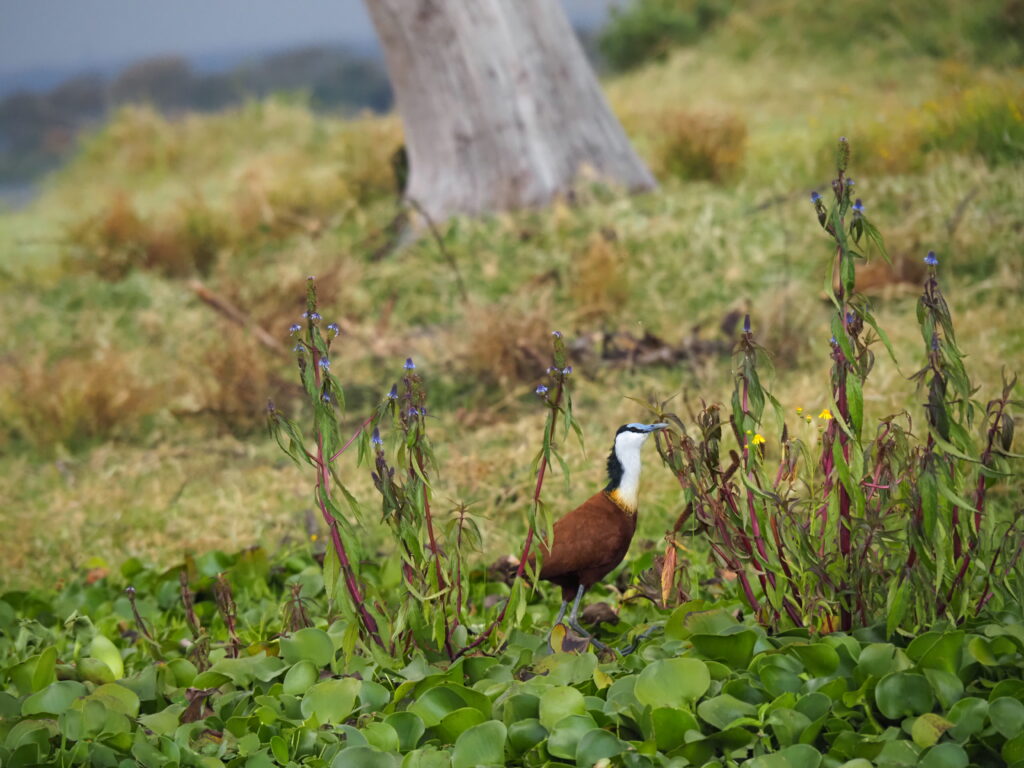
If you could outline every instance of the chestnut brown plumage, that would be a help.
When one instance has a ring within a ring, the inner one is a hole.
[[[618,428],[608,461],[608,485],[555,523],[551,548],[541,546],[542,564],[539,577],[561,587],[563,600],[556,623],[562,623],[569,600],[574,600],[568,623],[572,629],[599,647],[604,647],[580,627],[578,621],[579,604],[585,591],[615,568],[625,557],[636,528],[640,470],[640,450],[652,432],[665,428],[667,424],[643,424],[631,423]]]

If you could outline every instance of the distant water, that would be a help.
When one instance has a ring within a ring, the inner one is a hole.
[[[5,211],[16,210],[25,207],[34,200],[40,190],[37,185],[30,183],[19,183],[15,184],[7,183],[0,183],[0,213]]]

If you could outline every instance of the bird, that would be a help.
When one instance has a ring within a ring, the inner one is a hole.
[[[606,650],[606,646],[580,627],[578,620],[579,606],[584,593],[621,563],[627,552],[636,529],[641,465],[641,448],[653,432],[669,427],[666,423],[645,424],[629,422],[617,430],[607,464],[608,482],[606,486],[555,523],[550,547],[541,543],[542,564],[538,577],[561,587],[563,599],[554,627],[562,623],[569,601],[573,601],[568,623],[576,633],[599,649]]]

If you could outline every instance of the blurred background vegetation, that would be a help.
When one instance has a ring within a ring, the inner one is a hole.
[[[74,80],[46,93],[10,95],[0,105],[0,172],[18,180],[52,169],[32,203],[0,214],[0,513],[5,524],[0,586],[23,586],[135,556],[170,563],[188,551],[290,541],[306,536],[312,489],[265,435],[263,414],[268,397],[287,410],[300,400],[287,328],[302,312],[306,274],[317,274],[324,320],[340,323],[338,374],[348,387],[348,420],[354,430],[413,357],[428,383],[435,445],[443,471],[437,495],[481,515],[488,555],[505,554],[529,506],[530,467],[545,415],[532,393],[546,367],[549,330],[565,332],[578,376],[576,414],[586,431],[586,450],[568,449],[573,488],[552,482],[548,502],[557,510],[597,488],[615,426],[644,416],[629,398],[674,397],[679,413],[731,389],[730,353],[739,316],[751,312],[756,337],[775,357],[773,389],[789,412],[827,406],[828,327],[823,284],[832,256],[806,197],[829,180],[836,136],[849,136],[858,193],[886,238],[893,264],[869,264],[858,279],[899,351],[901,369],[880,357],[865,404],[873,416],[904,409],[918,414],[922,398],[907,379],[922,359],[913,313],[926,251],[935,250],[980,401],[996,395],[1002,369],[1021,370],[1024,336],[1018,307],[1024,271],[1024,4],[1019,0],[932,3],[682,0],[635,0],[614,12],[594,42],[611,105],[663,187],[634,199],[600,186],[587,187],[570,205],[442,225],[440,238],[399,243],[393,155],[403,141],[379,63],[321,47],[298,50],[218,77],[198,74],[177,57],[145,61],[111,79]],[[636,556],[658,539],[679,513],[675,480],[652,466],[647,475]],[[369,503],[371,480],[351,460],[349,487]]]

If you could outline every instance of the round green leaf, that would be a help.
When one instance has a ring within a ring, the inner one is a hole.
[[[915,638],[906,649],[907,655],[916,662],[921,669],[932,669],[941,670],[955,676],[961,667],[961,657],[964,644],[964,631],[953,631],[944,633],[932,632],[927,632]]]
[[[745,629],[731,634],[693,634],[688,638],[694,647],[701,656],[709,660],[721,661],[734,668],[745,668],[751,659],[757,638],[757,634],[751,630]]]
[[[924,673],[938,699],[941,706],[947,708],[953,705],[964,694],[964,686],[960,679],[955,675],[941,669],[927,668]]]
[[[446,715],[436,727],[438,734],[444,743],[454,743],[461,734],[472,727],[488,721],[479,710],[471,707],[462,707]]]
[[[112,683],[99,686],[87,699],[101,702],[109,710],[133,718],[138,716],[140,705],[140,701],[137,695],[129,689],[117,683]]]
[[[946,718],[954,724],[948,734],[958,741],[964,741],[971,736],[981,732],[987,719],[989,706],[987,701],[976,697],[969,697],[957,701],[949,710]]]
[[[582,715],[585,711],[584,695],[577,689],[567,686],[557,686],[544,691],[540,699],[539,710],[539,719],[542,725],[550,731],[562,720],[571,715]],[[573,753],[567,757],[574,757]]]
[[[1023,733],[1014,738],[1007,740],[1002,749],[1001,754],[1007,765],[1016,766],[1024,761],[1024,733]]]
[[[40,714],[59,715],[69,709],[75,700],[86,695],[87,691],[85,686],[81,683],[76,681],[57,681],[28,697],[23,703],[21,709],[21,715],[26,716]]]
[[[325,631],[315,628],[305,628],[296,632],[289,638],[283,638],[280,643],[282,656],[287,663],[294,664],[302,660],[307,660],[313,663],[316,667],[321,668],[328,666],[334,657],[334,647],[329,635]]]
[[[525,718],[508,724],[508,740],[511,747],[517,754],[521,755],[533,748],[548,736],[548,731],[542,726],[537,718]]]
[[[691,658],[672,658],[657,660],[647,666],[638,677],[635,689],[635,696],[640,703],[656,707],[686,707],[698,699],[709,689],[711,677],[707,667],[702,660]]]
[[[918,763],[918,768],[966,768],[969,763],[968,755],[959,744],[945,742],[931,748],[925,752]]]
[[[401,761],[399,757],[385,753],[368,746],[351,746],[340,751],[331,762],[331,768],[399,768]],[[253,765],[251,760],[245,765]]]
[[[562,719],[549,735],[547,743],[547,750],[552,756],[568,760],[575,760],[576,750],[580,739],[587,733],[598,726],[590,715],[571,715]]]
[[[312,661],[306,660],[300,660],[288,670],[283,681],[283,690],[285,694],[297,696],[301,696],[318,681],[319,671]]]
[[[759,756],[743,764],[749,768],[818,768],[821,762],[822,756],[815,748],[805,744],[795,744],[776,752]]]
[[[414,713],[406,711],[394,713],[385,718],[384,722],[394,729],[398,737],[400,751],[407,752],[415,748],[425,732],[425,726],[423,720]]]
[[[597,728],[586,732],[578,741],[576,752],[576,761],[578,768],[590,768],[598,761],[604,758],[610,758],[618,755],[627,749],[628,745],[610,732]]]
[[[444,717],[458,709],[468,706],[473,706],[480,694],[476,692],[457,685],[439,685],[429,689],[414,702],[408,709],[421,717],[427,728],[433,727],[440,723]],[[470,693],[475,695],[471,700]],[[475,707],[480,710],[480,705]]]
[[[83,679],[98,685],[114,682],[116,678],[108,665],[99,659],[91,657],[84,657],[79,660],[77,667],[80,674]]]
[[[887,675],[877,684],[874,693],[877,706],[883,715],[893,721],[904,717],[924,714],[933,708],[935,701],[931,688],[923,675],[909,672],[898,672]]]
[[[504,751],[507,732],[505,725],[499,721],[491,720],[472,727],[461,734],[456,742],[452,751],[452,768],[474,768],[481,765],[504,765],[505,759]]]
[[[911,729],[911,735],[914,742],[921,747],[929,747],[937,743],[943,734],[953,726],[952,722],[934,713],[926,713],[915,719]]]
[[[754,716],[758,709],[754,706],[727,694],[723,694],[701,702],[697,710],[699,716],[704,720],[720,730],[726,730],[731,723],[740,718]]]
[[[103,662],[109,668],[115,679],[118,679],[124,676],[124,669],[123,662],[120,652],[114,644],[107,638],[101,634],[97,634],[93,639],[90,648],[89,655],[93,658]]]
[[[1013,738],[1024,732],[1024,705],[1019,700],[1008,697],[1002,697],[989,702],[989,718],[998,732],[1006,738]]]
[[[660,707],[651,711],[651,727],[653,732],[644,734],[648,740],[653,739],[659,751],[667,752],[683,744],[687,731],[700,731],[699,726],[695,717],[691,712],[681,709]]]
[[[303,717],[308,718],[315,716],[320,724],[338,724],[344,721],[351,713],[360,688],[360,681],[354,678],[327,679],[312,686],[302,698],[300,709]]]
[[[362,726],[361,730],[369,745],[378,749],[384,752],[397,752],[400,746],[398,734],[393,727],[383,722],[369,722]]]
[[[794,643],[786,646],[786,652],[791,653],[800,659],[808,673],[815,677],[825,677],[834,674],[839,665],[839,655],[837,650],[830,645],[823,643],[800,644]]]

